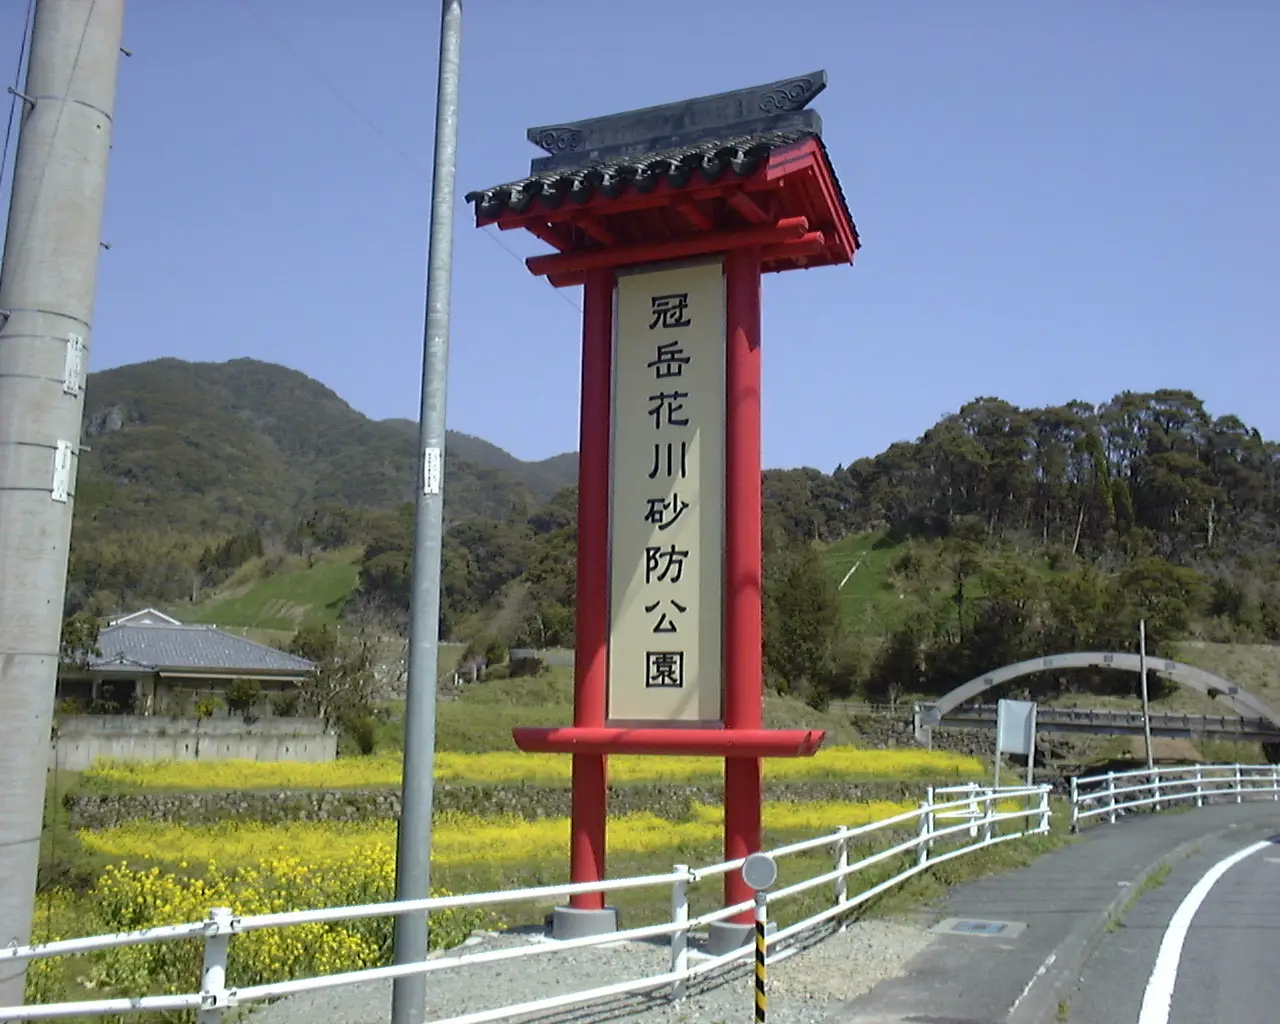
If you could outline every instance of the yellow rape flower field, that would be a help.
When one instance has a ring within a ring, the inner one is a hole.
[[[202,790],[370,788],[400,786],[402,761],[398,755],[342,759],[325,763],[259,762],[255,761],[99,763],[84,774],[87,788],[105,790]],[[840,746],[819,750],[815,757],[770,759],[765,768],[767,777],[778,781],[857,780],[929,780],[968,781],[983,778],[986,768],[977,758],[944,752],[909,749],[862,749]],[[513,783],[568,785],[572,760],[566,755],[498,751],[483,753],[436,753],[436,779],[442,782],[484,784]],[[610,759],[610,780],[622,783],[688,783],[718,780],[723,764],[715,758],[619,756]]]
[[[140,820],[100,832],[80,832],[80,844],[96,853],[133,862],[154,860],[161,855],[166,862],[229,864],[240,865],[288,855],[312,867],[359,864],[375,850],[395,847],[396,822],[386,821],[362,823],[296,822],[280,825],[251,822],[229,822],[207,826],[183,826]],[[447,813],[436,817],[433,833],[432,863],[443,868],[484,862],[490,864],[565,861],[570,827],[567,817],[530,821],[515,817],[484,817]],[[612,854],[655,854],[654,873],[667,867],[656,855],[666,851],[714,850],[723,832],[723,809],[718,806],[697,806],[690,821],[670,821],[651,814],[636,814],[610,819],[607,843]],[[913,808],[913,804],[885,802],[852,803],[815,802],[811,803],[765,803],[763,810],[764,826],[772,832],[819,834],[887,818]]]
[[[395,822],[346,823],[306,821],[277,825],[242,820],[198,827],[137,820],[111,829],[76,833],[83,850],[111,862],[86,893],[75,895],[59,888],[40,894],[34,936],[37,941],[203,919],[212,906],[227,906],[242,915],[315,907],[384,902],[394,898]],[[568,818],[528,821],[514,816],[480,817],[447,812],[436,817],[433,838],[433,880],[455,892],[563,882],[567,873]],[[234,940],[229,968],[232,984],[241,985],[374,966],[388,962],[392,944],[389,918],[248,933]],[[37,961],[28,972],[29,1001],[84,997],[91,992],[176,993],[199,986],[200,943],[141,945],[71,959]],[[648,813],[611,818],[608,836],[611,875],[659,873],[677,862],[704,864],[719,861],[724,811],[718,806],[695,805],[687,820],[670,821]],[[910,803],[776,802],[763,806],[766,841],[770,845],[883,819],[915,807]],[[548,907],[523,903],[489,911],[451,910],[432,915],[432,947],[454,946],[476,928],[537,921]],[[618,893],[620,903],[641,919],[665,911],[666,889]],[[810,874],[831,856],[826,851],[785,862],[786,871]],[[719,881],[692,892],[695,904],[709,910],[718,898]]]
[[[55,887],[40,894],[34,937],[39,941],[203,919],[213,906],[230,906],[238,915],[390,901],[394,892],[396,821],[294,821],[277,825],[245,819],[198,826],[137,819],[102,831],[77,831],[72,842],[82,865],[77,892]],[[479,892],[558,883],[567,880],[570,824],[566,817],[532,820],[513,814],[479,815],[448,811],[434,817],[431,879],[438,892]],[[82,792],[377,789],[400,786],[401,764],[399,752],[316,764],[248,761],[98,763],[77,780]],[[389,918],[248,933],[231,943],[230,982],[239,986],[389,963],[392,925]],[[33,963],[27,977],[28,1001],[190,991],[199,986],[200,942],[131,947]],[[609,874],[615,877],[660,873],[676,863],[704,865],[722,860],[723,809],[696,803],[676,821],[646,812],[611,817],[607,839]],[[857,781],[932,782],[982,780],[985,764],[973,757],[913,749],[866,750],[836,746],[805,758],[766,761],[767,778],[780,782]],[[499,751],[486,753],[438,752],[435,778],[443,784],[569,786],[571,758]],[[774,802],[763,805],[766,848],[884,819],[917,808],[914,802]],[[723,762],[710,757],[616,757],[610,759],[611,782],[718,785]],[[455,946],[475,928],[538,923],[554,902],[498,905],[486,911],[453,910],[432,914],[432,947]],[[664,888],[617,892],[617,902],[637,924],[664,916],[669,895]],[[783,883],[810,876],[830,866],[832,851],[821,849],[782,861]],[[694,913],[719,905],[719,880],[691,888]],[[895,869],[883,862],[861,880],[868,885]],[[804,895],[782,914],[799,913],[804,900],[827,898],[824,891]],[[878,834],[870,844],[881,849],[892,837]]]

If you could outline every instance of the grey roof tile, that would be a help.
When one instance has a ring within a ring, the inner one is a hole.
[[[309,661],[206,625],[152,625],[142,626],[123,624],[102,629],[98,643],[102,656],[90,658],[90,667],[100,668],[115,665],[131,665],[155,669],[208,669],[223,672],[259,672],[306,673],[314,667]]]
[[[522,214],[537,200],[554,209],[567,200],[577,205],[591,200],[598,191],[610,198],[617,198],[629,185],[643,193],[665,179],[676,187],[682,187],[695,177],[708,184],[718,181],[727,171],[744,178],[755,172],[775,150],[812,138],[822,146],[819,134],[803,130],[769,131],[696,142],[655,153],[618,157],[568,169],[544,171],[522,179],[467,194],[466,201],[474,203],[478,216],[495,217],[507,210]],[[841,192],[841,203],[848,207]]]

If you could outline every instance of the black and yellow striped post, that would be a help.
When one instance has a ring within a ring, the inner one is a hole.
[[[755,895],[755,1024],[764,1024],[766,1019],[767,1001],[766,987],[767,971],[767,945],[766,941],[767,921],[767,892],[758,890]]]
[[[769,855],[762,853],[752,853],[745,858],[742,868],[742,880],[754,891],[755,955],[755,1022],[763,1024],[766,1014],[767,930],[767,890],[777,881],[777,864]]]

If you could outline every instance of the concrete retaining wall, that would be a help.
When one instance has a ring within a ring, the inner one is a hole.
[[[61,716],[51,751],[51,766],[67,771],[83,771],[100,759],[127,761],[184,760],[208,761],[234,759],[261,761],[325,762],[335,759],[337,752],[337,735],[326,732],[323,720],[307,718],[262,718],[248,724],[241,718],[212,718],[201,720],[169,717],[120,715],[116,716]]]

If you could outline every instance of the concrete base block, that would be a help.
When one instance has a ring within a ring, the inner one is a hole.
[[[737,949],[754,943],[755,931],[755,924],[742,924],[718,921],[709,926],[705,952],[713,956],[725,955]],[[766,925],[766,935],[772,935],[777,929],[776,921],[769,921]]]
[[[557,940],[567,940],[611,933],[619,930],[619,915],[616,907],[607,907],[601,910],[591,910],[568,907],[556,907],[552,915],[551,924],[551,937]]]

